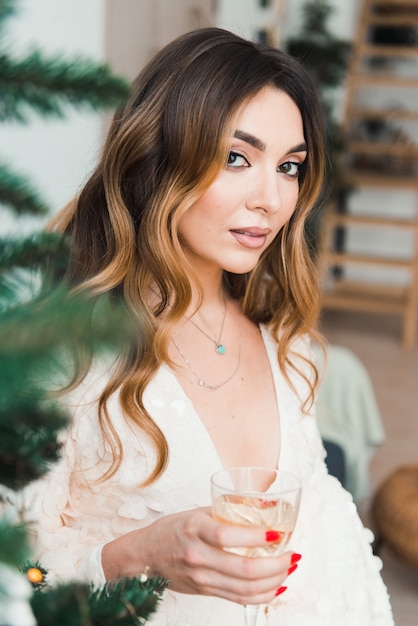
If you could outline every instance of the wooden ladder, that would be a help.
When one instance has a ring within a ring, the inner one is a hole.
[[[401,200],[396,201],[390,211],[379,213],[378,201],[371,207],[353,211],[335,203],[327,211],[321,246],[322,254],[321,258],[323,275],[322,308],[399,315],[403,321],[403,345],[410,349],[416,342],[418,295],[418,0],[362,0],[357,35],[347,79],[344,124],[347,140],[347,149],[344,158],[344,181],[355,190],[382,193],[408,192],[410,205],[406,217]],[[371,252],[372,246],[360,254],[347,252],[347,245],[341,245],[341,236],[347,241],[353,228],[362,233],[364,239],[373,242],[377,233],[386,229],[385,237],[393,237],[396,232],[405,231],[408,242],[407,250],[400,250],[400,255]],[[385,275],[403,271],[403,280],[387,281]],[[381,272],[383,279],[376,280],[376,268]],[[394,108],[393,102],[402,103]]]

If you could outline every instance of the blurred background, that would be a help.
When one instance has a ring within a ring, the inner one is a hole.
[[[330,444],[332,468],[352,493],[363,519],[383,541],[379,552],[384,562],[383,574],[391,593],[397,626],[414,626],[418,615],[418,351],[416,338],[418,297],[418,0],[327,0],[90,0],[17,0],[17,10],[2,33],[2,48],[15,58],[39,47],[49,56],[84,57],[109,65],[113,72],[131,80],[156,50],[183,32],[206,25],[219,25],[247,38],[281,47],[303,60],[314,78],[323,101],[331,165],[329,191],[315,212],[308,234],[322,277],[322,309],[320,325],[329,345],[327,368],[318,403],[318,416],[323,439]],[[9,121],[0,125],[1,159],[32,180],[53,214],[77,193],[96,162],[110,113],[77,110],[69,106],[63,121],[30,115],[28,124]],[[18,217],[0,206],[0,233],[20,234],[40,227],[46,218]],[[340,456],[332,457],[333,444]]]

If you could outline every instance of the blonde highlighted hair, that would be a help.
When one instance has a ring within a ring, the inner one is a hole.
[[[94,297],[109,293],[123,300],[130,314],[138,323],[139,340],[118,360],[118,366],[99,399],[99,419],[104,435],[112,447],[113,462],[103,478],[111,477],[118,469],[123,457],[122,445],[107,410],[109,397],[118,390],[123,412],[152,438],[158,451],[158,462],[145,484],[151,484],[164,470],[169,455],[165,438],[144,407],[143,392],[161,363],[168,362],[168,344],[172,328],[186,311],[191,299],[191,270],[178,239],[179,219],[209,186],[225,164],[235,116],[243,104],[268,85],[288,93],[301,112],[308,155],[299,180],[300,192],[295,212],[262,257],[254,271],[243,275],[224,273],[224,285],[230,296],[241,301],[244,313],[255,323],[269,323],[274,335],[279,336],[278,359],[282,371],[286,373],[290,343],[298,336],[314,332],[318,309],[318,291],[315,270],[308,251],[304,234],[305,222],[321,191],[324,167],[322,113],[315,91],[306,72],[296,60],[279,50],[245,40],[223,29],[205,28],[181,36],[158,53],[137,77],[126,105],[114,117],[97,167],[78,198],[53,220],[53,228],[72,235],[72,250],[65,280],[77,290],[86,290]],[[160,291],[161,300],[154,311],[147,301],[151,283]],[[80,366],[77,382],[85,375],[91,362],[91,354]],[[316,373],[311,387],[313,397]]]

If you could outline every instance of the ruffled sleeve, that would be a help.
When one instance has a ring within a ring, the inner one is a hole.
[[[86,506],[87,501],[86,486],[80,478],[81,469],[77,460],[78,452],[83,446],[83,441],[90,437],[89,450],[96,446],[96,452],[91,458],[91,466],[99,453],[101,443],[97,431],[91,439],[92,434],[88,421],[83,423],[76,411],[71,427],[62,436],[61,460],[52,466],[48,474],[42,479],[30,485],[24,493],[24,501],[25,515],[29,525],[34,547],[34,555],[48,572],[48,579],[52,583],[62,580],[70,580],[74,579],[92,582],[96,585],[101,585],[105,581],[101,561],[101,548],[108,539],[100,526],[100,522],[93,524],[92,520],[96,513],[94,499],[90,499],[91,507]],[[83,507],[80,512],[77,506],[83,502]]]
[[[124,416],[117,392],[109,399],[108,410],[112,417],[112,423],[119,435],[123,446],[123,463],[111,479],[102,480],[104,473],[111,467],[112,451],[99,426],[97,401],[109,374],[103,369],[98,372],[93,371],[74,392],[68,395],[63,402],[72,417],[70,428],[62,435],[61,459],[43,479],[31,484],[24,493],[24,507],[33,538],[34,555],[48,571],[50,582],[73,580],[91,582],[97,587],[105,582],[101,559],[101,552],[103,545],[127,533],[150,524],[167,512],[164,508],[164,490],[155,483],[152,487],[138,488],[155,466],[156,452],[152,443],[143,432]],[[167,410],[165,404],[161,410]],[[165,389],[160,389],[160,396]]]

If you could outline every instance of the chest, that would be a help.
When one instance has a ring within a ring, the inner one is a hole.
[[[280,404],[268,354],[260,332],[257,327],[249,326],[242,329],[243,339],[240,346],[240,352],[236,357],[239,361],[239,366],[231,379],[214,390],[198,384],[196,377],[190,377],[186,371],[184,375],[178,372],[176,376],[185,393],[193,404],[194,409],[207,432],[224,466],[249,465],[268,465],[276,467],[278,463],[280,450],[280,429],[279,408]],[[214,368],[210,373],[214,378],[217,373]],[[222,374],[228,378],[228,370]]]

